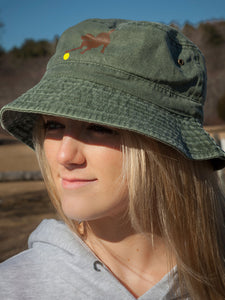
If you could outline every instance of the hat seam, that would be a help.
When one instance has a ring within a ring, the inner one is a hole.
[[[145,99],[140,96],[137,96],[132,94],[126,90],[124,88],[124,90],[108,85],[103,84],[95,81],[86,80],[78,78],[75,79],[77,79],[81,81],[83,81],[96,84],[101,85],[104,87],[106,87],[116,91],[118,91],[133,97],[138,98],[145,102],[146,106],[147,105],[151,103],[151,105],[154,105],[158,107],[176,115],[182,116],[188,119],[191,118],[195,119],[194,116],[189,115],[181,112],[177,111],[176,112],[169,108],[152,102],[150,97],[149,96],[150,103]],[[34,92],[37,94],[41,95],[42,94],[46,96],[52,96],[52,93],[48,94],[47,92],[43,92],[42,90],[38,90]],[[33,96],[33,92],[32,89],[28,91],[27,90],[26,94],[32,96]],[[59,79],[61,79],[61,76],[56,75],[55,77]],[[98,90],[98,88],[96,87],[92,87],[92,89]],[[67,79],[70,78],[67,72]],[[27,101],[32,103],[32,101],[28,101],[30,100],[28,98]],[[179,97],[179,95],[175,95],[178,97]],[[107,91],[106,91],[107,93],[109,92]],[[72,77],[73,78],[74,80],[74,77]],[[40,86],[41,88],[41,83]]]
[[[133,78],[137,81],[141,81],[153,84],[160,90],[167,92],[169,91],[169,93],[176,96],[193,102],[199,104],[199,101],[197,99],[183,95],[179,95],[178,93],[174,92],[174,90],[166,88],[165,85],[162,87],[155,81],[150,78],[148,79],[138,74],[138,76],[133,73],[113,67],[109,65],[105,64],[94,63],[89,61],[85,61],[85,62],[77,60],[72,60],[74,61],[66,62],[70,64],[77,63],[85,65],[94,65],[102,67],[103,66],[112,70],[115,70],[120,72],[121,73],[128,75]],[[63,62],[59,62],[47,70],[49,71],[53,70],[59,65],[64,65],[64,63]],[[75,78],[80,79],[79,77],[74,77],[77,76],[73,73],[69,71],[66,72],[66,76],[67,78],[70,73],[72,75],[71,78]],[[110,87],[116,89],[116,88],[109,84],[101,83],[98,82],[94,80],[90,82],[95,82],[99,84],[105,85]],[[58,75],[54,74],[58,79],[62,75]],[[80,80],[84,80],[91,81],[83,78]],[[132,95],[134,95],[128,92],[127,92],[128,94]],[[121,91],[122,89],[117,88]]]
[[[182,116],[184,120],[187,120],[191,119],[196,120],[196,118],[192,116],[186,114],[182,114],[169,109],[166,107],[164,107],[152,102],[149,103],[146,99],[142,99],[143,98],[139,97],[143,100],[145,105],[149,105],[150,104],[154,106],[164,110],[167,111],[175,116],[178,115],[178,116]],[[130,96],[133,97],[128,99],[136,104],[136,98],[138,98],[137,96],[133,95],[128,92],[121,90],[119,90],[122,94],[123,92],[126,96]],[[33,103],[33,101],[31,101],[29,95],[33,96],[33,89],[26,91],[26,101],[29,103]],[[52,93],[49,94],[41,90],[37,90],[34,94],[42,96],[40,95],[43,95],[48,96],[48,95],[52,96]],[[4,107],[3,107],[1,111],[1,115],[7,110],[14,110],[14,108],[12,106],[10,109],[10,104],[9,104]],[[113,87],[108,87],[110,88],[113,90],[119,91],[117,90],[119,89],[117,89]],[[92,89],[98,90],[98,88],[94,86],[92,86]],[[105,86],[103,84],[95,83],[94,81],[95,84],[101,85]],[[87,80],[84,81],[92,83],[91,81]],[[106,90],[104,91],[107,93],[110,91]],[[83,79],[78,79],[81,81],[83,81]],[[199,124],[201,123],[197,121]],[[23,97],[23,96],[24,95],[20,96]],[[24,111],[23,108],[22,111]],[[19,109],[21,108],[16,108]]]

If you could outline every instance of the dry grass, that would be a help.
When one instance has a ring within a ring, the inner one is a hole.
[[[0,262],[19,252],[27,248],[27,240],[29,235],[41,221],[42,219],[56,217],[55,212],[50,202],[43,182],[20,182],[0,183]],[[0,156],[1,162],[0,167],[0,171],[38,170],[37,162],[33,151],[21,144],[11,144],[13,145],[0,146]]]
[[[11,144],[7,145],[1,145],[0,148],[0,172],[7,171],[17,171],[21,170],[26,171],[38,170],[39,169],[37,161],[33,149],[32,151],[29,147],[22,145],[24,144]]]

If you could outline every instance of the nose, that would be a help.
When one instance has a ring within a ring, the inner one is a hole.
[[[59,163],[67,168],[71,169],[79,166],[79,167],[83,166],[86,162],[85,156],[83,150],[83,143],[75,138],[75,137],[64,135],[60,142],[60,146],[58,150],[57,157]]]

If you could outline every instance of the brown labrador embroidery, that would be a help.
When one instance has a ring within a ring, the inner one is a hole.
[[[84,47],[86,47],[86,49],[79,53],[83,54],[87,51],[92,49],[93,48],[97,48],[103,45],[103,47],[101,51],[101,53],[104,53],[105,49],[108,45],[110,42],[110,34],[116,29],[113,29],[108,32],[103,32],[97,35],[96,37],[89,33],[88,33],[80,38],[83,40],[83,41],[79,47],[69,50],[68,50],[64,53],[67,53],[76,50],[81,49]],[[64,57],[64,59],[68,59],[69,57],[70,56],[65,54]]]

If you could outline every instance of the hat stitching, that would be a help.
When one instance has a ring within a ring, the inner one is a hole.
[[[126,75],[128,75],[137,81],[142,81],[149,84],[153,84],[156,86],[158,90],[162,90],[165,94],[168,91],[170,94],[187,100],[188,98],[188,101],[192,101],[195,103],[199,104],[199,100],[198,102],[199,97],[196,99],[190,96],[181,95],[177,93],[173,90],[171,89],[167,89],[164,85],[163,87],[161,82],[161,84],[157,84],[155,81],[150,78],[147,79],[142,76],[138,74],[137,75],[111,66],[110,65],[94,63],[92,62],[85,62],[77,60],[74,60],[67,63],[73,64],[75,62],[81,64],[88,65],[88,64],[102,67],[106,67],[112,70],[115,70]],[[75,77],[73,73],[69,71],[66,71],[65,74],[65,78],[69,78],[69,76],[69,75],[73,75],[70,78],[75,78],[79,79],[79,77]],[[51,71],[59,65],[64,65],[64,63],[58,63],[52,67],[47,70]],[[54,76],[61,79],[62,75],[54,74]],[[95,81],[91,81],[98,84],[106,85],[107,84],[103,83],[100,83]],[[107,85],[108,86],[112,88],[117,89],[111,85]],[[124,91],[132,95],[129,91],[125,90]],[[82,79],[81,80],[89,81],[91,80]],[[65,72],[60,72],[62,74]]]
[[[187,121],[191,119],[195,120],[195,118],[191,116],[183,115],[175,112],[164,107],[162,107],[156,104],[151,102],[151,104],[154,107],[160,107],[160,109],[162,109],[168,112],[176,117],[178,116],[182,116],[182,119]],[[26,93],[26,99],[24,99],[25,105],[25,107],[27,103],[32,103],[34,102],[30,100],[29,94],[32,95],[32,93]],[[138,105],[136,103],[136,97],[132,95],[131,94],[132,98],[129,98],[129,101],[132,101],[134,105],[135,103],[138,109]],[[52,94],[45,93],[37,93],[36,97],[39,94],[39,95],[44,94],[42,95],[48,96],[48,95],[52,96]],[[37,108],[36,106],[37,113],[41,113],[41,110],[38,109],[40,102],[36,104]],[[142,100],[146,103],[142,103],[144,107],[145,106],[150,104],[150,103],[145,100]],[[29,109],[26,108],[26,112],[30,112],[33,113],[33,109],[35,108]],[[73,104],[71,105],[69,104],[71,103],[67,102],[67,107],[70,106],[71,106],[71,109],[75,107],[74,106]],[[23,112],[24,110],[22,107],[20,108],[17,108],[17,110]],[[8,110],[8,107],[5,107],[5,110],[3,107],[2,114],[3,112]],[[92,89],[94,89],[99,90],[95,87],[92,87]],[[23,103],[20,99],[21,105],[22,106],[23,106]],[[87,111],[89,110],[86,106],[85,110]],[[118,116],[116,112],[114,115],[117,116]],[[54,102],[57,103],[58,99]],[[123,96],[121,93],[120,96]],[[91,109],[90,112],[93,112]],[[110,115],[113,115],[111,112]],[[129,116],[127,119],[129,120]],[[13,108],[9,108],[12,109],[13,111]],[[107,93],[109,92],[107,91],[106,91]],[[126,118],[126,116],[123,117]],[[107,113],[109,113],[108,111]],[[135,123],[135,120],[134,121]]]
[[[99,87],[97,86],[102,86],[107,94],[108,95],[114,94],[116,90],[117,94],[117,97],[121,97],[120,98],[125,96],[127,98],[128,95],[132,97],[132,99],[138,99],[136,98],[142,99],[143,105],[148,106],[150,103],[145,99],[139,96],[135,95],[133,95],[124,91],[107,86],[97,83],[93,83],[96,85],[94,86],[90,86],[89,83],[93,84],[92,82],[85,80],[86,85],[85,88],[90,88],[93,90],[94,90],[98,91]],[[175,112],[171,109],[162,105],[160,105],[151,101],[151,104],[153,104],[157,106],[158,107],[162,108],[175,114],[176,115],[180,115],[189,118],[194,116],[190,116],[190,114],[186,114],[178,111],[175,111]],[[46,92],[43,93],[42,90],[38,90],[43,88],[43,86],[46,86],[46,82],[42,82],[42,83],[35,92],[36,97],[38,97],[38,95],[45,94],[43,95],[52,97],[54,95],[51,93],[49,94]],[[29,98],[33,96],[33,92],[32,91],[28,91],[25,96],[25,101],[27,101],[32,103]],[[58,97],[58,93],[56,93],[54,97]],[[79,79],[78,80],[78,81],[83,82],[83,80]],[[63,96],[64,95],[61,95],[61,99]],[[139,104],[137,105],[140,105],[140,102],[138,102]],[[111,91],[109,90],[110,88],[111,90]],[[22,102],[22,100],[19,101]]]
[[[187,114],[177,111],[175,112],[171,109],[162,105],[155,103],[154,104],[151,100],[150,102],[144,98],[139,95],[139,96],[131,94],[130,92],[125,90],[119,89],[117,89],[111,86],[102,84],[97,82],[92,82],[88,80],[84,80],[87,82],[98,84],[116,91],[118,91],[125,94],[133,97],[138,98],[145,102],[145,105],[149,105],[151,102],[151,104],[164,109],[170,112],[176,114],[174,115],[179,115],[187,118],[194,117]],[[34,93],[37,95],[38,94],[42,94],[46,96],[52,96],[52,93],[43,92],[38,90]],[[26,94],[26,97],[30,96],[34,96],[33,95],[32,91],[28,91]],[[98,91],[98,87],[92,87],[92,89]],[[42,83],[40,86],[40,89],[44,84],[46,83]],[[183,98],[178,95],[175,95],[176,97],[181,98]],[[27,101],[32,103],[33,102],[28,100],[30,99],[26,99]],[[185,100],[189,98],[187,96],[187,98],[183,97]],[[108,93],[110,92],[106,90],[107,94]],[[81,79],[77,79],[82,81],[84,81]],[[167,90],[163,91],[166,95],[165,91]],[[69,78],[68,75],[67,78]],[[61,79],[61,77],[58,78]],[[59,76],[54,76],[57,77]],[[149,99],[150,101],[150,98]]]
[[[168,111],[175,116],[179,115],[181,116],[182,115],[182,118],[188,120],[191,118],[192,119],[194,119],[194,117],[189,115],[179,114],[178,112],[175,112],[163,106],[157,105],[158,104],[152,102],[150,103],[147,100],[143,99],[142,98],[142,103],[139,102],[137,105],[137,98],[139,97],[130,94],[120,90],[118,96],[122,97],[130,95],[132,98],[129,97],[129,102],[133,102],[134,105],[136,105],[136,109],[138,108],[141,103],[143,107],[144,106],[148,106],[150,104],[154,106],[157,107],[159,107],[165,110],[166,111]],[[24,102],[26,106],[27,101],[28,102],[32,104],[33,102],[30,96],[34,96],[33,95],[32,91],[28,91],[25,96],[25,99],[21,99],[19,100],[22,106],[23,106],[23,102]],[[47,92],[42,92],[42,90],[37,90],[35,93],[37,97],[39,95],[52,96],[52,93],[48,94]],[[111,93],[107,90],[103,90],[108,94],[114,94],[114,91],[112,90],[118,91],[117,89],[109,87],[112,89]],[[93,90],[99,91],[98,90],[99,88],[95,86],[91,86],[92,91]],[[37,107],[37,109],[40,103],[37,100],[36,105]],[[2,112],[8,108],[8,105],[6,105],[5,109],[3,108]],[[40,85],[40,88],[42,88],[42,86],[46,83],[42,83],[42,85]],[[90,83],[88,80],[87,83]],[[99,85],[98,82],[97,85]],[[15,103],[17,101],[16,99]],[[67,104],[69,104],[68,101]],[[82,81],[84,80],[79,80]],[[31,111],[32,113],[32,108]],[[89,87],[86,88],[89,88],[90,86]]]

